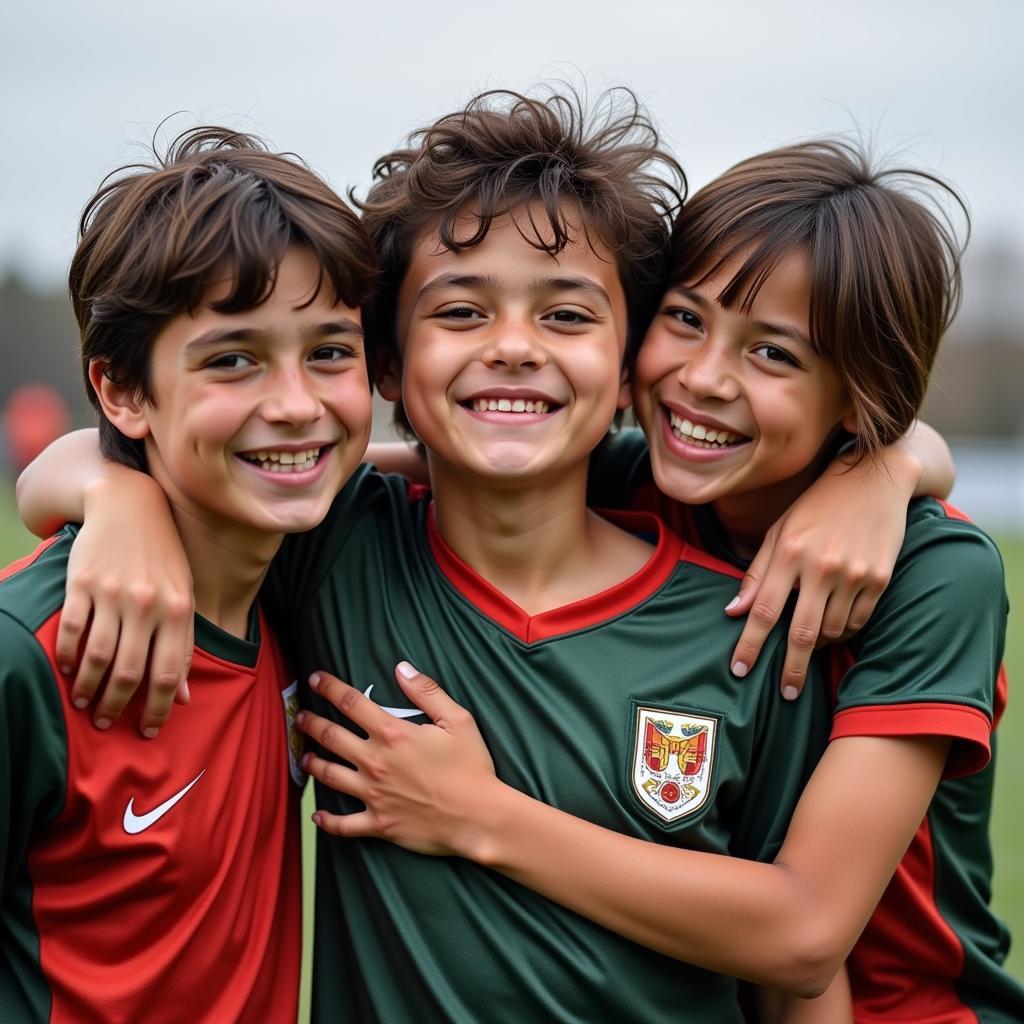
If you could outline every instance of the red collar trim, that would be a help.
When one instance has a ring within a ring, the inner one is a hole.
[[[431,551],[440,570],[454,587],[481,612],[525,643],[533,643],[573,632],[608,621],[638,605],[661,587],[674,571],[683,553],[679,539],[656,517],[642,512],[601,512],[602,517],[631,532],[657,535],[655,549],[646,564],[631,576],[607,590],[564,606],[531,616],[465,563],[448,545],[439,533],[431,507],[427,519],[427,536]]]

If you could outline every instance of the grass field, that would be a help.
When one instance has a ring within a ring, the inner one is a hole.
[[[996,859],[994,890],[994,904],[998,913],[1009,925],[1017,940],[1010,954],[1009,967],[1016,977],[1024,979],[1024,821],[1016,788],[1024,779],[1024,691],[1014,696],[1014,683],[1024,688],[1024,536],[997,538],[1005,559],[1011,608],[1006,659],[1011,685],[1011,701],[1000,728],[998,778],[992,830]],[[0,485],[0,567],[31,550],[35,541],[21,526],[16,517],[11,492]]]

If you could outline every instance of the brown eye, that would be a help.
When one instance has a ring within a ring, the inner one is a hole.
[[[211,360],[206,364],[207,368],[230,370],[236,370],[245,368],[253,364],[251,357],[241,353],[226,353]]]

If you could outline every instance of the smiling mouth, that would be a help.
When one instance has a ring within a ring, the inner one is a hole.
[[[478,397],[459,403],[462,407],[478,413],[493,412],[519,414],[543,415],[558,411],[562,407],[550,401],[535,399],[511,398],[496,398]]]
[[[712,450],[718,450],[736,447],[750,440],[749,437],[717,427],[708,426],[681,416],[674,411],[666,407],[671,429],[674,436],[685,443]]]
[[[267,472],[288,474],[307,471],[315,467],[322,456],[331,446],[320,446],[297,451],[288,451],[268,449],[237,453],[239,458]]]

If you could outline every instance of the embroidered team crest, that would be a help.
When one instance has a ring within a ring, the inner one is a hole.
[[[673,822],[685,816],[691,815],[704,805],[709,795],[718,722],[715,718],[637,705],[631,777],[633,788],[641,803],[665,822]]]
[[[307,776],[301,767],[301,762],[304,752],[304,735],[298,731],[296,724],[296,718],[300,709],[299,704],[298,691],[299,685],[297,680],[281,692],[284,709],[290,775],[295,784],[302,788],[305,784]]]

